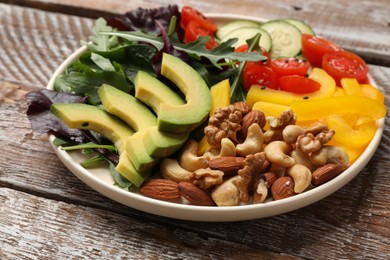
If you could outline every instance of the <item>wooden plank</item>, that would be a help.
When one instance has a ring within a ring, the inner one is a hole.
[[[263,259],[299,259],[288,255],[264,251],[241,244],[213,238],[182,229],[172,229],[156,223],[145,223],[139,220],[93,208],[88,208],[42,198],[5,188],[0,188],[0,246],[0,258],[5,259],[103,259],[156,259],[160,258],[167,259],[197,259],[202,256],[207,259],[221,259],[228,256],[233,258],[240,257]]]
[[[357,52],[371,64],[381,64],[390,67],[390,28],[389,23],[379,17],[387,18],[390,8],[386,0],[365,1],[361,0],[351,2],[347,0],[335,1],[296,1],[292,2],[288,0],[278,1],[267,0],[259,2],[255,0],[240,1],[239,5],[234,0],[226,1],[219,0],[213,1],[197,1],[193,0],[184,2],[204,12],[223,13],[221,14],[231,13],[261,17],[267,19],[275,19],[289,17],[302,19],[312,26],[316,32],[325,37],[346,48]],[[59,12],[70,13],[77,15],[83,15],[88,17],[107,16],[111,13],[121,14],[136,7],[153,8],[173,4],[183,5],[182,1],[153,0],[146,2],[140,0],[125,2],[119,0],[101,1],[97,5],[95,1],[89,0],[81,2],[77,0],[43,0],[35,1],[25,0],[9,1],[5,0],[1,2],[7,2]]]

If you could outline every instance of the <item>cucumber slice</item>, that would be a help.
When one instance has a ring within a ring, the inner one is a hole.
[[[219,27],[216,33],[216,37],[220,39],[225,38],[226,35],[232,31],[238,29],[238,28],[249,27],[260,27],[260,24],[256,22],[244,20],[235,20],[237,21],[230,22]]]
[[[268,51],[271,49],[272,43],[271,37],[267,31],[259,27],[244,27],[233,30],[229,33],[223,38],[222,37],[221,42],[225,42],[229,39],[236,38],[238,38],[238,41],[232,46],[234,47],[238,47],[244,44],[246,44],[246,40],[247,40],[253,37],[257,34],[260,33],[261,35],[259,45]]]
[[[299,19],[292,18],[284,19],[284,21],[286,21],[297,27],[302,33],[306,34],[315,35],[315,33],[313,29],[306,23],[303,21]]]
[[[301,52],[301,37],[302,33],[298,28],[290,23],[282,20],[272,20],[261,25],[261,28],[265,30],[270,34],[272,42],[272,47],[270,53],[272,58],[285,57],[293,57],[297,55]]]

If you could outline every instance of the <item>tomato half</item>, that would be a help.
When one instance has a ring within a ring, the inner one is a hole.
[[[267,59],[263,61],[261,61],[264,65],[269,66],[271,65],[271,57],[269,53],[263,48],[261,48],[262,50],[262,55],[266,57]],[[244,44],[240,46],[236,48],[235,47],[235,52],[247,52],[248,48],[248,45],[246,44]],[[245,64],[255,63],[257,62],[250,62],[250,61]]]
[[[274,70],[278,77],[290,75],[294,75],[305,76],[310,66],[310,64],[307,60],[303,59],[295,58],[278,58],[280,59],[276,59],[271,62],[271,68]]]
[[[181,11],[181,17],[180,24],[183,29],[186,29],[188,25],[191,21],[195,21],[199,23],[200,25],[213,33],[217,30],[217,25],[212,20],[207,18],[200,12],[193,8],[189,6],[184,6]]]
[[[206,43],[206,48],[211,49],[212,49],[218,45],[218,43],[216,42],[212,32],[206,28],[202,26],[197,22],[195,21],[190,21],[185,29],[184,40],[185,43],[192,42],[197,40],[199,36],[209,36],[210,40]]]
[[[258,85],[273,89],[278,89],[277,78],[275,73],[270,67],[266,66],[263,64],[258,62],[256,63],[252,62],[254,63],[248,66],[248,62],[244,68],[243,72],[244,84],[245,89],[248,91],[252,85]]]
[[[321,67],[322,63],[322,58],[324,54],[342,50],[343,49],[339,46],[323,38],[322,38],[307,34],[302,34],[302,53],[305,58],[309,61],[311,65],[318,67]]]
[[[306,94],[314,92],[320,89],[321,85],[317,82],[313,80],[303,76],[294,75],[291,75],[287,76],[283,76],[279,78],[278,79],[278,83],[281,90],[290,92],[298,94]]]
[[[341,78],[356,78],[360,83],[364,83],[366,80],[368,72],[368,67],[364,60],[357,55],[351,52],[345,51],[337,51],[337,52],[325,54],[323,57],[322,64],[323,69],[331,76],[333,77],[339,86]]]

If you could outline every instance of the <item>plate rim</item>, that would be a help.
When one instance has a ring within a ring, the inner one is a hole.
[[[194,221],[221,222],[239,221],[257,219],[274,216],[297,210],[317,202],[334,193],[347,184],[360,173],[371,159],[378,147],[383,134],[385,118],[377,120],[377,129],[374,136],[364,151],[354,163],[342,174],[322,185],[311,189],[302,193],[282,200],[266,202],[267,203],[222,207],[210,207],[189,205],[159,200],[147,197],[141,194],[125,191],[114,185],[106,182],[99,178],[90,171],[84,168],[78,163],[74,159],[70,154],[53,144],[54,135],[49,135],[49,141],[57,156],[70,171],[83,182],[96,191],[109,198],[126,206],[149,213],[169,218]],[[87,50],[86,46],[82,46],[66,58],[55,71],[52,75],[46,87],[48,89],[53,89],[55,78],[63,73],[70,63],[76,59]],[[251,16],[232,14],[205,13],[205,15],[210,18],[220,20],[232,20],[243,19],[261,22],[267,21],[264,19]],[[373,85],[377,86],[371,75],[369,75],[370,81]]]

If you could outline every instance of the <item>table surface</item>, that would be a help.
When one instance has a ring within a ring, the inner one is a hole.
[[[268,19],[291,17],[303,19],[313,27],[315,31],[340,45],[361,55],[369,64],[370,73],[386,96],[387,109],[389,109],[390,87],[390,6],[387,0],[363,1],[336,0],[332,1],[296,0],[264,1],[246,0],[237,1],[207,0],[180,1],[156,0],[142,1],[104,0],[42,0],[38,1],[18,0],[2,1],[0,3],[0,259],[124,259],[128,258],[199,259],[231,258],[284,259],[388,259],[390,252],[390,141],[389,115],[387,115],[384,135],[377,151],[362,172],[348,184],[327,198],[304,208],[283,215],[249,221],[225,223],[211,223],[176,220],[145,213],[119,204],[101,195],[87,186],[66,169],[53,152],[46,138],[31,131],[30,124],[25,115],[26,105],[24,94],[31,91],[44,88],[56,67],[70,54],[80,46],[80,39],[87,39],[93,19],[122,13],[137,7],[153,8],[169,4],[190,5],[204,12],[241,14],[262,17]]]

